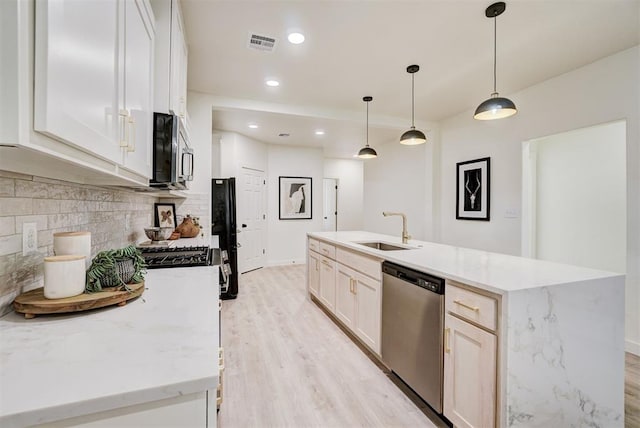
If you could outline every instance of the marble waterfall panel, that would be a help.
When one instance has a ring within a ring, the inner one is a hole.
[[[578,426],[601,427],[624,427],[624,310],[624,276],[620,276],[557,286],[523,290],[509,293],[507,324],[506,362],[507,390],[507,419],[502,425],[512,427],[565,427]]]

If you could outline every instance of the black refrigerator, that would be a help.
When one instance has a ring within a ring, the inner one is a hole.
[[[226,292],[221,293],[221,299],[236,299],[238,292],[237,242],[236,203],[235,178],[214,178],[212,181],[212,223],[211,227],[212,235],[217,235],[219,238],[219,246],[221,250],[226,250],[228,254],[231,273],[228,278],[228,286]]]

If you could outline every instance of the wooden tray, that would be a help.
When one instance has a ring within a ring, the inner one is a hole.
[[[84,311],[112,305],[124,306],[127,301],[138,297],[144,293],[144,281],[137,284],[127,284],[131,291],[105,291],[88,294],[84,293],[80,295],[61,299],[48,299],[44,297],[44,287],[38,288],[19,295],[13,302],[13,307],[16,312],[24,314],[27,319],[33,318],[37,315],[44,314],[55,314]]]

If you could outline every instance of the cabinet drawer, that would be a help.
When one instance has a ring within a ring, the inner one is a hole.
[[[332,259],[335,259],[336,255],[336,249],[334,245],[328,244],[324,242],[319,242],[320,253],[323,255]]]
[[[318,240],[311,238],[309,238],[308,242],[308,246],[310,250],[312,250],[316,252],[320,252],[320,244]]]
[[[350,267],[355,270],[365,274],[375,279],[380,280],[381,278],[381,262],[377,259],[372,258],[347,250],[340,248],[336,249],[336,260],[342,264]]]
[[[446,311],[459,316],[491,330],[495,332],[497,324],[497,299],[492,297],[487,296],[456,286],[449,282],[447,282],[445,290],[445,305]]]

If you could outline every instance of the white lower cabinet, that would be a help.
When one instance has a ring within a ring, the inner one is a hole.
[[[211,401],[209,397],[215,397],[215,391],[204,391],[199,393],[189,394],[172,398],[115,409],[58,421],[36,426],[40,428],[86,427],[97,428],[132,427],[160,427],[211,428],[216,426],[216,413],[215,400]]]
[[[354,291],[354,287],[353,270],[338,263],[336,271],[336,302],[335,315],[343,324],[352,330],[355,330],[356,320],[356,295]]]
[[[372,279],[360,274],[356,274],[354,281],[354,287],[356,298],[356,320],[355,331],[357,336],[371,349],[377,354],[381,355],[381,291],[382,289],[380,281]]]
[[[319,299],[320,279],[320,255],[312,251],[309,251],[308,258],[307,270],[308,278],[308,288],[310,293]]]
[[[489,297],[478,295],[465,289],[460,289],[447,284],[446,311],[445,320],[444,361],[443,414],[457,427],[491,428],[496,426],[497,384],[497,337],[495,333],[479,327],[459,317],[463,311],[467,311],[481,318],[486,308],[471,302],[473,298],[494,300]],[[487,310],[495,316],[492,307]]]
[[[335,261],[323,256],[320,256],[320,286],[319,297],[321,302],[329,311],[333,313],[335,312],[336,291],[336,274]]]
[[[308,270],[309,292],[314,295],[315,282],[314,272],[315,256],[320,258],[320,302],[363,343],[375,353],[380,355],[382,304],[382,285],[379,279],[381,274],[380,261],[339,248],[333,250],[321,241],[319,248],[325,249],[324,254],[335,254],[338,262],[309,250],[309,261]],[[352,266],[348,266],[340,261],[352,262]],[[333,271],[334,278],[333,284],[329,278]],[[357,271],[364,268],[367,272]]]

